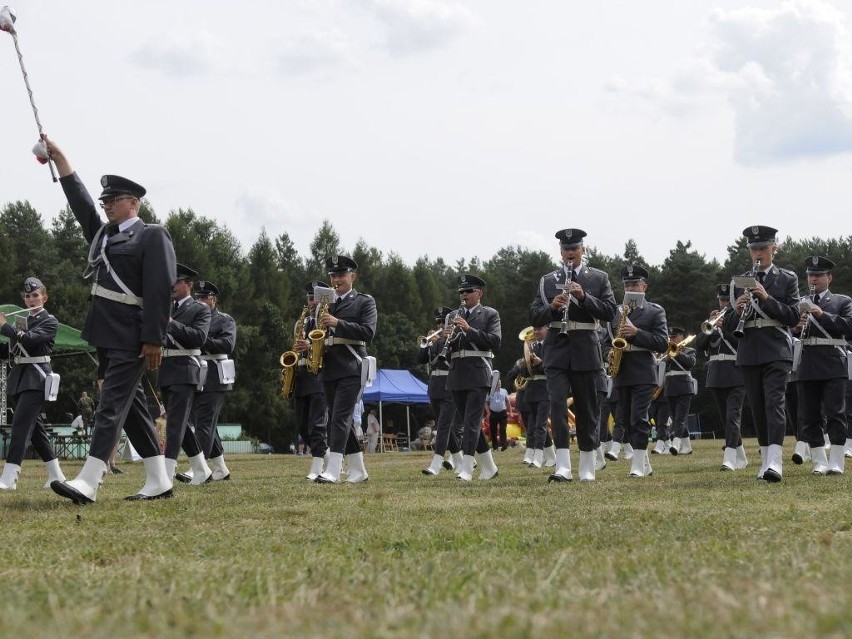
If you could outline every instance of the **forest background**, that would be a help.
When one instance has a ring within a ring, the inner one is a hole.
[[[148,223],[162,223],[171,235],[179,262],[199,270],[200,278],[214,282],[220,288],[219,309],[235,317],[239,331],[236,351],[237,383],[224,408],[220,422],[242,424],[246,435],[272,444],[280,452],[297,438],[291,405],[280,396],[280,354],[291,347],[294,323],[304,304],[304,283],[314,279],[326,280],[324,260],[328,255],[348,254],[359,263],[357,290],[375,297],[379,314],[378,332],[368,351],[377,357],[379,368],[407,369],[425,381],[426,369],[416,364],[417,338],[433,329],[433,312],[438,306],[457,307],[456,278],[462,272],[475,272],[488,282],[482,303],[497,309],[501,314],[503,343],[495,358],[496,368],[505,374],[523,351],[517,334],[529,324],[528,311],[542,276],[558,267],[558,243],[555,239],[552,255],[509,244],[488,259],[473,256],[448,265],[441,257],[421,256],[413,266],[404,263],[396,252],[371,246],[361,237],[354,246],[345,246],[328,219],[317,231],[306,255],[300,255],[286,232],[272,239],[264,230],[246,253],[230,229],[189,209],[172,210],[162,222],[149,202],[144,201],[139,216]],[[21,303],[22,281],[32,275],[40,277],[49,291],[48,309],[61,322],[81,329],[88,305],[89,280],[83,280],[88,248],[74,216],[66,207],[46,226],[43,216],[24,200],[3,205],[0,222],[0,303]],[[586,254],[589,265],[608,272],[617,302],[624,296],[618,271],[626,263],[641,264],[650,271],[648,299],[664,306],[669,324],[680,326],[694,334],[716,306],[715,286],[752,267],[744,237],[734,235],[723,264],[693,250],[690,241],[677,241],[662,265],[647,264],[634,240],[627,239],[621,255],[602,255],[589,237]],[[831,290],[841,293],[852,292],[852,238],[782,240],[774,263],[798,273],[802,294],[808,292],[803,261],[811,254],[825,255],[836,262]],[[68,413],[77,414],[76,401],[83,389],[93,393],[96,365],[89,356],[57,357],[53,365],[63,378],[59,401],[47,404],[48,423],[66,423]],[[721,430],[712,399],[703,387],[705,359],[700,355],[694,371],[701,389],[690,410],[701,415],[704,430]],[[439,233],[412,233],[412,241],[440,247]],[[471,235],[470,252],[476,252],[475,235]]]

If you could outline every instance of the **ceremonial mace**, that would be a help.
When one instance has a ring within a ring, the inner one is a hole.
[[[53,182],[58,182],[54,169],[47,147],[44,141],[43,128],[40,121],[32,90],[30,85],[28,75],[23,60],[14,24],[16,20],[16,15],[13,9],[8,6],[4,6],[0,11],[0,30],[8,32],[12,36],[18,59],[38,130],[39,134],[39,140],[33,148],[33,152],[40,163],[48,165]]]

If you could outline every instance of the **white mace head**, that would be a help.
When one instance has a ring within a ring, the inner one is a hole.
[[[6,31],[10,33],[14,32],[14,24],[16,19],[16,15],[13,8],[4,5],[0,11],[0,30]]]

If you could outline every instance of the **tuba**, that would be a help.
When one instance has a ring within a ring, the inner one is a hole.
[[[319,373],[323,365],[324,345],[327,334],[325,327],[319,327],[311,331],[308,335],[310,343],[309,357],[307,365],[309,372],[315,375]],[[329,303],[325,301],[318,305],[316,316],[317,322],[322,315],[328,312]]]
[[[532,370],[533,366],[532,359],[532,352],[530,347],[530,343],[535,340],[535,334],[532,326],[528,326],[519,333],[518,337],[523,343],[523,360],[526,366],[528,376],[518,375],[513,382],[517,390],[524,390],[528,384],[532,376]]]
[[[609,358],[609,365],[607,373],[610,377],[614,377],[619,374],[621,361],[627,342],[623,335],[623,331],[632,307],[625,301],[621,309],[621,314],[612,343],[612,347]]]
[[[304,327],[304,321],[309,312],[309,307],[305,306],[299,318],[294,325],[293,336],[293,343],[290,350],[285,352],[280,356],[279,361],[282,367],[281,380],[281,396],[287,399],[291,398],[294,390],[295,378],[295,368],[300,356],[295,351],[297,340],[301,338]]]

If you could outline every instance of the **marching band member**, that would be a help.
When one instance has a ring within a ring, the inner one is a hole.
[[[742,373],[736,363],[738,339],[730,330],[724,331],[723,314],[730,313],[730,284],[720,284],[716,286],[719,308],[712,311],[695,343],[696,350],[703,351],[707,357],[705,384],[712,392],[717,409],[725,429],[725,446],[721,471],[741,470],[747,467],[748,462],[741,435],[741,422],[743,403],[745,396]]]
[[[651,454],[670,455],[671,441],[671,409],[668,400],[662,392],[654,394],[649,411],[649,415],[654,422],[656,434],[656,442],[654,448],[651,449]]]
[[[843,475],[845,462],[844,453],[847,431],[845,408],[845,394],[848,377],[846,338],[852,336],[852,298],[829,291],[834,263],[824,256],[809,256],[805,262],[808,283],[812,293],[808,300],[809,304],[799,323],[801,330],[801,357],[795,370],[798,400],[802,407],[803,422],[802,438],[809,446],[815,475]],[[827,460],[823,433],[823,420],[831,443],[829,455]]]
[[[525,388],[525,400],[528,406],[529,416],[527,439],[528,448],[532,447],[534,451],[531,467],[540,468],[545,464],[545,450],[552,449],[552,445],[548,445],[548,429],[547,422],[550,411],[550,405],[547,387],[547,378],[543,366],[544,344],[548,331],[548,326],[540,326],[534,328],[535,339],[530,346],[532,353],[531,361],[532,369],[529,373],[529,381]]]
[[[687,419],[692,398],[697,392],[697,381],[691,376],[691,370],[696,361],[696,354],[694,349],[686,345],[685,339],[686,331],[679,327],[669,327],[670,351],[666,358],[666,371],[662,394],[669,402],[669,412],[672,418],[672,443],[669,450],[672,455],[684,454],[688,455],[693,452],[688,430]],[[672,356],[671,351],[676,351]]]
[[[458,475],[459,480],[468,482],[472,480],[474,453],[478,453],[481,467],[479,480],[487,480],[498,476],[498,470],[481,427],[482,416],[487,396],[492,385],[492,364],[493,352],[501,346],[501,320],[497,310],[480,304],[485,284],[484,280],[473,274],[461,274],[458,279],[458,292],[463,303],[452,319],[452,329],[447,328],[447,340],[450,363],[447,387],[452,393],[456,410],[460,416],[463,427],[462,445],[463,459]]]
[[[69,205],[89,243],[89,275],[92,279],[91,302],[81,336],[106,356],[107,364],[101,398],[94,417],[94,428],[88,458],[77,477],[69,481],[52,481],[51,490],[79,504],[94,502],[104,473],[123,426],[135,450],[142,456],[147,480],[138,493],[127,498],[134,501],[167,498],[173,496],[173,484],[167,473],[141,382],[144,369],[156,370],[162,361],[162,344],[169,318],[169,304],[176,271],[176,261],[171,238],[162,226],[145,224],[138,217],[140,201],[147,191],[141,185],[120,176],[106,175],[101,178],[102,193],[99,198],[109,223],[102,221],[88,192],[59,147],[45,136],[44,140],[55,163]]]
[[[366,345],[376,334],[377,312],[374,298],[356,291],[353,287],[357,277],[357,263],[347,256],[339,255],[325,259],[331,284],[336,292],[336,300],[319,319],[319,326],[328,330],[321,373],[328,411],[328,438],[331,452],[325,469],[315,480],[319,483],[339,483],[344,453],[349,464],[348,483],[367,482],[368,475],[364,465],[364,456],[354,431],[353,418],[354,408],[367,381],[368,369]]]
[[[206,340],[211,320],[210,307],[192,298],[193,279],[199,274],[193,269],[178,263],[177,274],[172,293],[173,303],[163,350],[163,362],[157,377],[166,411],[166,430],[165,463],[168,476],[175,479],[177,460],[182,444],[189,460],[193,475],[188,483],[196,485],[205,483],[212,478],[212,473],[196,437],[187,426],[192,412],[197,388],[204,383],[201,370],[208,368],[202,364],[201,349]]]
[[[446,316],[453,310],[448,307],[438,307],[434,314],[435,331],[429,336],[425,336],[420,345],[417,360],[417,364],[426,364],[429,375],[428,394],[436,420],[436,436],[434,446],[434,453],[430,466],[421,471],[424,475],[437,476],[443,464],[449,466],[448,470],[461,466],[461,442],[462,436],[461,423],[457,415],[451,392],[446,389],[449,372],[449,364],[445,358],[441,356],[445,343],[444,328]],[[444,454],[450,450],[452,462],[444,462]]]
[[[645,300],[643,304],[633,307],[625,318],[623,307],[619,309],[619,316],[612,323],[619,328],[614,330],[615,336],[624,338],[627,343],[622,354],[618,372],[613,378],[614,390],[618,398],[618,420],[623,424],[626,439],[634,448],[630,473],[630,477],[644,477],[652,474],[647,449],[650,432],[649,409],[657,382],[657,361],[653,354],[667,352],[668,340],[665,310],[658,304]],[[626,265],[620,270],[625,292],[645,293],[648,287],[648,273],[643,267],[636,265]]]
[[[315,287],[330,288],[328,284],[322,281],[312,281],[305,284],[306,303],[310,312],[306,316],[300,329],[300,336],[295,343],[295,351],[300,356],[296,364],[293,394],[295,417],[302,440],[308,445],[312,456],[311,466],[305,478],[309,481],[315,481],[322,472],[328,448],[327,423],[327,405],[320,372],[315,374],[310,371],[308,365],[311,346],[308,336],[316,327],[314,313],[318,303],[314,298]]]
[[[792,340],[789,329],[799,322],[798,278],[793,271],[782,269],[772,263],[777,249],[776,229],[767,226],[755,225],[743,230],[753,265],[751,274],[757,281],[753,289],[744,291],[736,299],[733,313],[726,314],[723,329],[741,335],[737,351],[737,364],[741,369],[761,451],[762,462],[758,477],[769,482],[780,482],[782,478],[782,449],[786,423],[784,396],[788,376],[792,366]]]
[[[526,400],[526,388],[530,375],[523,357],[518,359],[508,373],[509,378],[515,391],[515,408],[519,416],[519,424],[523,429],[526,435],[526,448],[522,463],[528,467],[532,464],[534,457],[534,450],[531,445],[532,441],[530,438],[531,430],[530,423],[529,406]]]
[[[616,314],[616,305],[607,274],[601,270],[588,267],[583,261],[585,232],[579,229],[563,229],[554,234],[560,242],[562,268],[543,276],[540,281],[538,295],[530,306],[530,318],[535,327],[549,327],[545,342],[543,361],[546,375],[551,419],[556,449],[556,469],[547,481],[567,482],[572,480],[567,400],[569,392],[573,392],[578,446],[580,450],[579,476],[582,481],[595,481],[595,452],[599,445],[598,424],[600,410],[597,383],[598,373],[602,366],[601,351],[597,329],[600,321],[609,322]]]
[[[24,282],[22,297],[28,312],[26,316],[17,318],[10,324],[4,314],[0,312],[0,331],[9,341],[0,345],[0,357],[5,358],[12,356],[13,365],[6,385],[6,394],[16,400],[11,428],[11,436],[2,473],[0,477],[0,490],[15,490],[17,480],[29,441],[44,463],[48,473],[47,488],[54,481],[66,481],[40,416],[45,400],[45,386],[51,373],[50,358],[59,322],[44,307],[48,300],[47,289],[37,277],[29,277]]]

